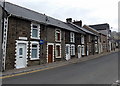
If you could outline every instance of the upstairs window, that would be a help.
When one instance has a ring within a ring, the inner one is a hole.
[[[84,44],[85,42],[84,35],[81,35],[81,44]]]
[[[38,24],[31,24],[31,38],[38,39],[40,39],[40,25]]]
[[[70,42],[74,43],[75,41],[75,35],[72,31],[70,34]]]
[[[61,30],[56,30],[55,33],[55,41],[57,42],[61,42]]]

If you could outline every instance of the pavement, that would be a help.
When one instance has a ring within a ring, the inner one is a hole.
[[[118,50],[114,51],[113,51],[100,54],[92,55],[79,58],[74,58],[67,61],[59,61],[51,63],[44,64],[35,66],[28,67],[20,69],[15,69],[2,72],[2,75],[0,75],[0,79],[9,78],[14,76],[18,76],[31,73],[37,72],[41,71],[55,68],[60,67],[71,64],[85,61],[94,59],[98,58],[102,56],[108,55],[115,52],[118,52]]]
[[[114,53],[112,53],[108,55],[101,56],[100,58],[95,59],[82,62],[79,62],[63,66],[47,70],[41,71],[36,70],[38,71],[38,72],[26,74],[18,76],[2,79],[2,84],[15,84],[15,86],[17,86],[17,84],[74,84],[85,84],[85,85],[86,86],[86,84],[105,84],[105,85],[106,86],[106,84],[110,84],[114,83],[117,79],[118,81],[118,52]],[[94,85],[97,86],[99,85]],[[111,85],[107,85],[109,86]]]

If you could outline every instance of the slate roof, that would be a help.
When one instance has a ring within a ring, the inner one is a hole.
[[[88,26],[88,25],[84,25],[83,28],[86,28],[87,29],[87,28],[90,28],[92,31],[91,32],[92,32],[98,36],[100,32],[97,30],[93,28]],[[94,32],[93,31],[94,31]]]
[[[105,24],[102,24],[90,25],[89,26],[97,30],[104,30],[109,29],[109,24],[107,23],[103,23]]]
[[[95,35],[94,33],[84,28],[79,26],[72,23],[70,23],[70,24],[78,29],[82,30],[82,31],[90,34]]]
[[[48,16],[37,12],[31,10],[17,5],[7,2],[5,4],[5,10],[12,15],[18,17],[26,19],[33,21],[39,22],[40,23],[44,23],[48,25],[54,25],[54,26],[62,28],[68,30],[76,32],[78,32],[78,31],[70,27],[66,24],[64,24],[66,23],[61,21]]]
[[[79,33],[86,34],[85,32],[80,29],[79,29],[73,25],[69,23],[65,23],[68,25],[72,28],[78,31]]]

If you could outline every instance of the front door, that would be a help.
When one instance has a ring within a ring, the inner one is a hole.
[[[66,60],[69,60],[70,58],[70,44],[66,44]]]
[[[53,45],[48,45],[48,63],[52,63],[53,61]]]
[[[81,58],[81,45],[78,45],[78,58]]]
[[[24,43],[19,43],[17,46],[17,52],[16,63],[16,67],[17,69],[26,67],[27,65],[27,60],[26,56],[27,52],[25,51],[27,51],[26,44]]]

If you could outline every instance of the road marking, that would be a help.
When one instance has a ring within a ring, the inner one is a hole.
[[[67,65],[69,64],[62,64],[64,65],[59,65],[54,67],[50,67],[38,70],[31,71],[22,73],[10,75],[6,76],[0,77],[0,79],[11,78],[12,77],[19,76],[32,73],[38,72],[46,70],[55,68]]]
[[[17,74],[13,74],[5,76],[0,77],[0,79],[3,79],[12,77],[19,76],[23,75],[37,72],[46,70],[55,68],[67,65],[72,64],[79,62],[84,62],[89,60],[96,59],[96,58],[91,58],[87,59],[84,59],[80,61],[70,62],[66,64],[66,63],[62,65],[58,65],[53,67],[50,67],[42,69],[35,70],[27,72]],[[97,58],[100,57],[105,55],[100,55],[102,56],[97,56]],[[104,54],[106,55],[110,54],[108,53],[109,54]]]

